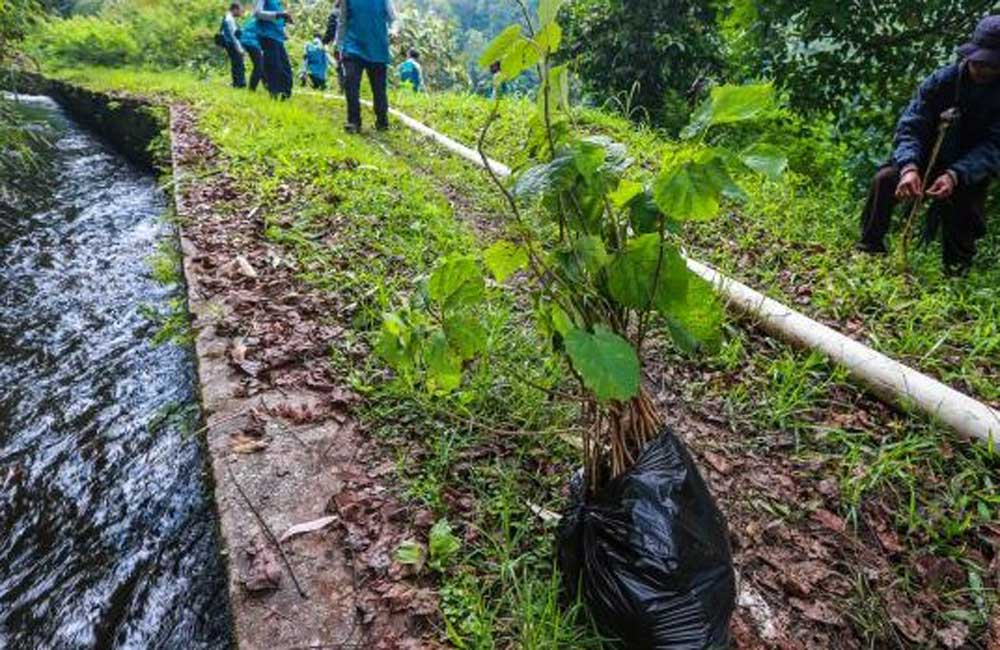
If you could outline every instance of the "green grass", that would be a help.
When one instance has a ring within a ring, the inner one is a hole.
[[[766,293],[864,340],[867,344],[989,403],[1000,404],[1000,239],[995,228],[983,243],[976,270],[964,281],[942,276],[937,247],[914,253],[912,277],[901,276],[895,259],[874,260],[853,253],[860,198],[852,193],[850,181],[834,169],[838,152],[823,150],[823,142],[802,142],[783,134],[801,165],[779,183],[743,179],[751,198],[743,205],[731,206],[722,220],[689,228],[693,254]],[[744,435],[747,448],[818,461],[839,480],[844,514],[857,526],[865,503],[888,503],[907,553],[894,567],[905,585],[910,560],[924,553],[961,558],[978,545],[978,532],[1000,520],[1000,503],[996,496],[998,457],[989,447],[959,441],[948,429],[918,413],[893,412],[879,405],[849,381],[845,370],[831,365],[815,353],[803,352],[730,326],[727,339],[716,357],[697,363],[673,354],[668,363],[690,367],[714,378],[686,387],[683,396],[710,412],[715,404]],[[467,143],[474,143],[489,106],[483,100],[466,96],[398,94],[394,99],[405,112]],[[609,134],[627,144],[645,168],[654,170],[656,161],[676,145],[648,129],[633,129],[618,117],[583,110],[577,118],[585,130]],[[529,104],[506,99],[489,154],[501,161],[523,166]],[[449,164],[430,160],[427,169],[478,198],[490,189],[481,173],[452,170]],[[895,632],[872,611],[873,620],[856,619],[860,636],[890,642]],[[427,145],[411,140],[394,145],[422,160]],[[958,608],[964,593],[950,591],[939,596]],[[478,208],[486,213],[504,210],[480,199]],[[989,602],[997,600],[996,585],[983,590]],[[825,175],[808,165],[830,166]],[[867,419],[854,419],[858,411],[871,412]],[[979,617],[975,629],[982,630],[986,619]]]
[[[409,498],[453,522],[464,540],[460,558],[440,577],[446,636],[466,648],[589,648],[598,644],[577,610],[557,607],[550,529],[532,513],[529,503],[559,511],[564,482],[578,461],[575,449],[558,433],[576,424],[578,413],[514,378],[521,374],[550,386],[562,380],[560,369],[543,358],[520,306],[499,295],[489,301],[489,363],[474,366],[461,390],[447,399],[432,398],[390,373],[369,351],[383,312],[405,302],[416,278],[427,273],[440,254],[474,250],[502,231],[503,203],[480,171],[400,129],[356,139],[342,134],[343,105],[314,93],[299,93],[290,103],[277,103],[182,74],[82,69],[58,74],[93,88],[182,99],[196,107],[201,126],[231,162],[227,167],[264,217],[267,237],[284,248],[306,282],[336,295],[350,328],[330,359],[368,400],[362,416],[366,425],[399,460],[399,475]],[[957,441],[947,430],[921,416],[879,409],[837,369],[816,355],[795,350],[729,322],[721,351],[713,357],[696,362],[663,349],[668,366],[690,370],[695,379],[681,389],[686,400],[718,411],[744,435],[747,450],[817,459],[839,480],[844,513],[855,520],[867,500],[889,501],[909,553],[962,557],[983,524],[998,521],[997,458],[991,451]],[[697,226],[688,233],[697,256],[818,318],[851,328],[871,345],[988,401],[1000,400],[997,236],[987,240],[979,269],[966,282],[943,279],[933,252],[916,254],[914,280],[905,282],[892,265],[851,254],[857,203],[844,178],[792,173],[783,183],[749,183],[750,200],[715,223]],[[481,99],[454,95],[419,96],[399,92],[394,101],[410,114],[465,142],[474,143],[487,106]],[[647,170],[675,145],[649,129],[636,130],[620,118],[586,110],[579,117],[581,127],[625,140]],[[496,159],[524,165],[528,105],[507,99],[489,151]],[[989,605],[996,593],[971,579],[967,590],[940,595],[982,630],[986,620],[968,605],[972,591]],[[885,622],[874,612],[855,621],[860,634],[885,639]],[[836,156],[811,144],[793,157],[819,165]],[[871,409],[870,425],[841,419],[859,409]],[[870,602],[872,590],[861,581],[855,599]],[[902,560],[895,568],[905,583],[909,566]],[[769,504],[782,519],[798,514]]]
[[[463,543],[459,556],[440,577],[445,635],[461,648],[575,649],[596,647],[594,635],[586,625],[578,607],[560,608],[558,576],[553,572],[552,531],[530,511],[529,502],[554,510],[561,509],[561,489],[578,460],[573,447],[557,435],[577,422],[576,410],[548,401],[547,395],[484,363],[473,368],[463,389],[445,399],[430,397],[401,378],[394,378],[370,351],[383,313],[405,301],[418,277],[428,272],[440,255],[479,248],[471,228],[456,216],[440,185],[377,140],[345,136],[343,107],[314,93],[298,93],[292,102],[282,103],[225,88],[219,80],[201,81],[185,74],[83,68],[56,72],[63,78],[96,89],[187,102],[196,109],[199,126],[227,157],[227,169],[264,219],[266,237],[287,251],[304,282],[335,295],[350,329],[332,352],[331,361],[354,387],[368,397],[360,415],[365,426],[399,461],[399,477],[409,499],[452,521]],[[538,364],[538,343],[510,301],[498,295],[488,306],[489,356],[540,382],[559,382],[559,368]],[[167,257],[156,256],[157,275],[166,275]]]

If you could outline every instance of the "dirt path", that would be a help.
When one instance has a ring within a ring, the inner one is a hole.
[[[335,648],[395,649],[436,647],[427,637],[438,610],[435,592],[407,576],[391,557],[400,542],[426,532],[431,523],[425,513],[412,512],[393,494],[394,463],[382,457],[351,415],[351,407],[359,398],[343,385],[327,357],[344,333],[337,296],[310,289],[297,279],[294,263],[263,238],[262,207],[251,205],[225,171],[228,163],[196,128],[195,116],[185,107],[175,105],[170,115],[184,268],[194,325],[202,398],[234,618],[239,647],[248,649]]]

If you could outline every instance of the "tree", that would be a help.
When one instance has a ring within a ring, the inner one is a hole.
[[[433,12],[422,11],[415,6],[408,3],[400,6],[398,10],[400,30],[393,48],[393,58],[398,61],[405,59],[407,50],[413,47],[420,52],[425,84],[432,90],[467,88],[471,85],[461,49],[456,25],[453,21]]]
[[[720,43],[715,25],[716,19],[715,4],[709,1],[691,2],[680,0],[574,0],[565,8],[566,44],[570,59],[575,60],[586,90],[601,102],[628,92],[638,83],[633,99],[661,125],[677,128],[683,124],[689,112],[689,92],[698,80],[718,72],[722,66]]]
[[[955,47],[969,40],[978,19],[1000,7],[996,0],[922,0],[910,2],[844,2],[840,0],[735,0],[730,3],[731,28],[752,45],[741,47],[738,65],[746,74],[775,77],[780,86],[789,92],[793,107],[807,112],[824,111],[842,112],[846,107],[866,107],[878,104],[895,113],[909,97],[920,80],[934,69],[954,58]]]

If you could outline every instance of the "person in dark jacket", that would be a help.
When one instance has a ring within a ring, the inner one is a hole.
[[[230,59],[232,84],[233,88],[242,88],[246,86],[245,74],[244,49],[240,40],[240,32],[237,21],[243,14],[242,5],[238,2],[233,2],[223,19],[220,29],[222,43]]]
[[[361,131],[360,88],[362,74],[366,73],[371,87],[376,118],[376,129],[381,130],[388,129],[387,67],[390,61],[390,41],[389,28],[395,20],[395,12],[392,0],[341,0],[337,41],[339,50],[345,70],[345,90],[348,116],[345,130],[351,134]]]
[[[862,233],[859,250],[877,254],[886,253],[884,239],[891,225],[891,214],[897,202],[918,199],[922,194],[934,199],[930,223],[940,223],[945,271],[960,275],[969,270],[976,252],[976,241],[985,234],[985,204],[990,183],[1000,172],[1000,16],[990,16],[981,21],[971,42],[958,49],[961,61],[938,70],[925,80],[899,121],[891,161],[876,174],[862,218]],[[934,168],[928,170],[943,114],[954,107],[959,113],[948,130]]]

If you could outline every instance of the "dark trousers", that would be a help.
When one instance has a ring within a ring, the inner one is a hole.
[[[376,117],[376,126],[380,128],[388,127],[387,68],[386,64],[380,64],[353,57],[344,57],[343,62],[345,77],[345,85],[344,90],[347,100],[348,124],[361,128],[362,123],[360,105],[360,89],[362,73],[367,73],[373,96],[373,100]]]
[[[286,49],[282,42],[267,38],[260,38],[263,66],[263,80],[271,96],[275,98],[286,99],[291,97],[294,81],[294,77]]]
[[[943,258],[944,265],[950,268],[970,266],[975,255],[977,240],[986,234],[985,217],[985,207],[989,185],[989,181],[971,186],[958,186],[950,199],[933,204],[929,219],[940,223]],[[884,247],[884,239],[890,229],[893,210],[897,203],[895,192],[900,180],[900,171],[897,167],[890,165],[882,168],[876,173],[862,218],[862,243],[870,248]],[[937,174],[931,174],[930,182],[937,178]]]
[[[255,92],[263,77],[263,56],[260,48],[252,47],[245,47],[247,53],[252,63],[252,69],[250,77],[249,86],[250,90]]]
[[[240,50],[235,45],[227,45],[226,50],[230,60],[232,84],[233,88],[242,88],[246,86],[245,71],[245,64]]]
[[[327,86],[326,78],[323,78],[310,74],[309,73],[308,78],[312,88],[320,90],[326,90]]]

